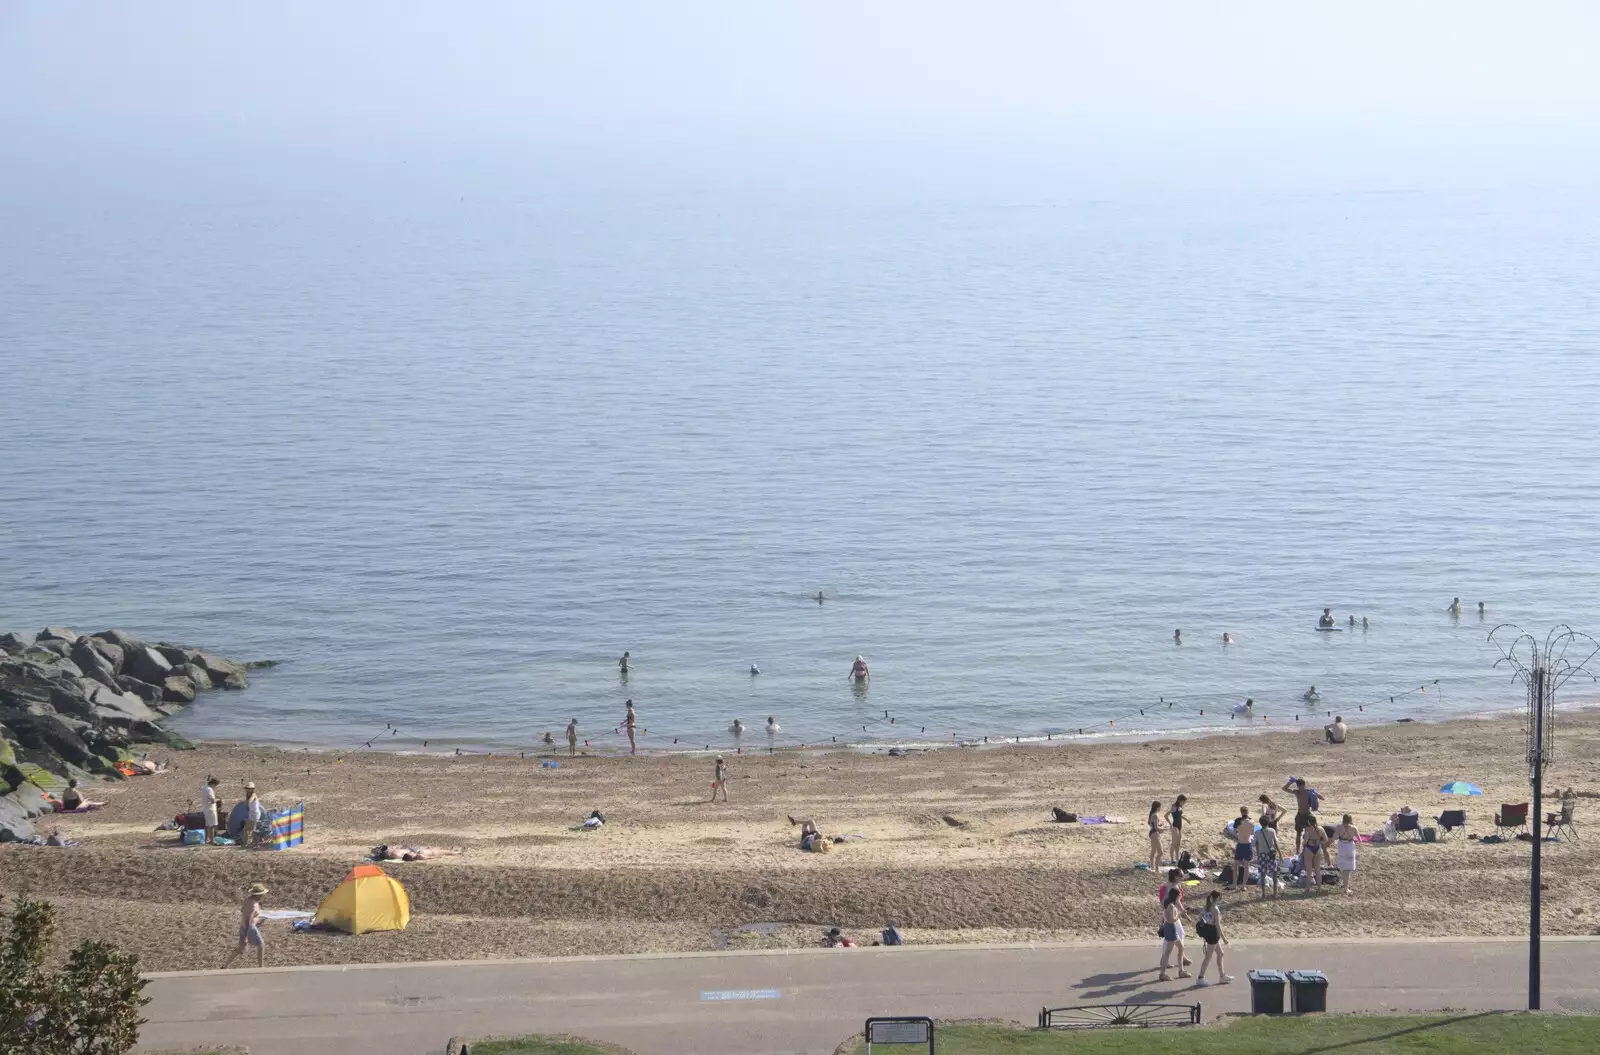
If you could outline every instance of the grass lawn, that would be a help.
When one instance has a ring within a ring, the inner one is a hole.
[[[1511,1012],[1424,1016],[1369,1016],[1247,1017],[1208,1027],[1043,1032],[1016,1027],[985,1025],[939,1025],[935,1034],[937,1055],[1169,1055],[1433,1055],[1585,1055],[1600,1051],[1600,1016],[1533,1015]],[[913,1050],[879,1047],[883,1053]]]
[[[568,1037],[523,1036],[512,1038],[483,1040],[469,1043],[472,1055],[632,1055],[624,1049]]]

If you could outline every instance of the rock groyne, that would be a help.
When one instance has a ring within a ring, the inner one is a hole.
[[[141,639],[127,632],[113,629],[82,636],[65,627],[47,627],[37,633],[0,633],[0,843],[32,834],[32,819],[53,811],[41,787],[88,774],[121,779],[115,764],[146,743],[180,746],[180,742],[160,726],[160,720],[193,702],[198,694],[215,689],[242,689],[248,686],[247,668],[256,665],[237,662],[199,648]]]

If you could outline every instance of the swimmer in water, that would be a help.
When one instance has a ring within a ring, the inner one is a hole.
[[[1234,714],[1249,717],[1253,717],[1253,699],[1248,698],[1241,704],[1234,705]]]
[[[1352,613],[1348,618],[1348,626],[1352,628],[1356,626],[1356,618]]]
[[[1225,631],[1222,635],[1222,643],[1224,646],[1231,645],[1232,641],[1230,634]]]
[[[769,739],[773,738],[781,731],[781,727],[776,721],[774,716],[769,716],[765,727]]]
[[[1314,683],[1302,696],[1303,700],[1309,703],[1314,703],[1320,700],[1320,695]]]
[[[741,718],[736,717],[729,727],[729,732],[734,738],[737,746],[741,740],[745,730],[745,726]]]
[[[1461,613],[1461,605],[1459,597],[1456,597],[1447,608],[1447,612],[1458,617]]]
[[[1481,600],[1478,604],[1478,612],[1480,620],[1486,617],[1486,603]]]
[[[819,590],[815,596],[815,599],[819,605],[823,604],[825,599],[823,591]]]
[[[1173,636],[1173,641],[1175,645],[1182,645],[1181,629],[1175,629]]]
[[[1326,628],[1330,628],[1334,626],[1335,621],[1331,614],[1331,609],[1325,607],[1321,616],[1318,622],[1319,627]]]
[[[629,651],[625,651],[622,656],[618,661],[619,674],[625,677],[631,671],[631,659]]]
[[[1361,627],[1364,631],[1370,628],[1369,626],[1367,617],[1363,616],[1361,622]]]
[[[755,676],[761,673],[757,665],[755,664],[751,664],[749,672],[751,676]]]
[[[862,683],[870,680],[870,673],[868,665],[861,655],[856,655],[847,678]]]

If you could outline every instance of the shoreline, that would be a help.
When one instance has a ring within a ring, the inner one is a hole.
[[[775,757],[806,752],[815,755],[836,752],[880,756],[892,749],[923,754],[957,750],[989,750],[1014,747],[1030,748],[1198,741],[1283,734],[1306,730],[1319,732],[1332,719],[1318,715],[1308,722],[1232,723],[1228,726],[1171,729],[1024,734],[955,741],[905,740],[838,741],[782,744],[769,751],[764,745],[737,748],[732,743],[662,748],[642,746],[632,757],[625,746],[580,746],[577,758],[695,758],[730,753],[742,758]],[[312,756],[364,754],[443,759],[450,758],[518,757],[561,760],[568,757],[564,742],[527,749],[448,749],[410,746],[393,750],[264,740],[197,739],[192,744],[212,748],[243,749],[259,748]],[[1352,722],[1345,718],[1352,733],[1409,725],[1428,727],[1455,722],[1522,720],[1523,707],[1503,708],[1426,717],[1412,717]],[[1600,697],[1558,704],[1555,711],[1564,715],[1600,711]]]
[[[1265,791],[1283,802],[1279,788],[1291,772],[1309,776],[1325,796],[1325,819],[1350,811],[1362,832],[1374,830],[1403,803],[1429,817],[1443,808],[1466,807],[1472,833],[1491,833],[1493,810],[1528,798],[1520,715],[1355,727],[1346,745],[1323,745],[1320,728],[1184,739],[989,745],[986,750],[909,752],[901,757],[829,747],[730,758],[730,803],[707,803],[711,762],[702,754],[588,754],[546,769],[538,756],[315,752],[217,744],[172,754],[173,772],[96,787],[105,809],[52,821],[77,848],[0,847],[0,891],[37,893],[58,902],[65,938],[99,934],[110,917],[156,971],[216,967],[231,946],[241,889],[262,881],[274,891],[268,907],[311,910],[376,843],[460,848],[462,856],[385,866],[411,893],[414,916],[407,931],[352,937],[269,929],[269,965],[578,956],[810,947],[831,924],[867,940],[892,919],[913,944],[979,944],[1146,939],[1154,911],[1156,877],[1132,867],[1148,854],[1142,815],[1152,801],[1188,794],[1186,845],[1202,857],[1223,857],[1222,824]],[[1290,891],[1277,903],[1228,893],[1229,928],[1242,937],[1509,936],[1526,931],[1527,845],[1473,841],[1457,836],[1443,842],[1362,848],[1354,895]],[[181,846],[154,826],[187,807],[212,772],[230,799],[244,779],[256,781],[269,808],[305,802],[306,843],[284,852]],[[1587,879],[1600,864],[1600,845],[1554,843],[1546,852],[1547,934],[1600,935],[1600,896]],[[1549,788],[1577,787],[1582,824],[1600,791],[1600,711],[1573,708],[1561,726]],[[824,854],[802,852],[786,815],[814,817],[826,833],[854,836]],[[1129,824],[1051,824],[1053,805],[1083,815],[1124,816]],[[1480,784],[1482,798],[1442,799],[1437,788],[1457,777]],[[573,830],[596,807],[609,821],[599,833]]]

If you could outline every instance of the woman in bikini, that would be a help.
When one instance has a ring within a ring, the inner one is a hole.
[[[1161,833],[1164,829],[1160,814],[1161,807],[1159,801],[1152,801],[1148,817],[1149,855],[1149,869],[1153,872],[1159,871],[1164,850]]]

